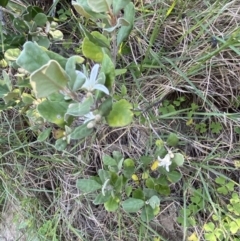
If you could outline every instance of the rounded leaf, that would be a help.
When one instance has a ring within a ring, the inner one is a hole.
[[[32,42],[29,41],[25,43],[23,47],[23,50],[19,56],[16,61],[17,64],[26,70],[31,73],[40,68],[44,65],[47,64],[50,59],[48,55],[46,54],[44,50],[36,44]]]
[[[45,100],[44,101],[40,103],[37,107],[37,109],[40,115],[45,119],[50,122],[59,125],[57,126],[63,127],[65,123],[64,118],[64,116],[67,110],[69,104],[66,102],[61,102]]]
[[[115,197],[110,197],[110,199],[106,202],[104,204],[105,209],[110,212],[113,212],[117,210],[119,206],[119,199]]]
[[[106,118],[106,119],[108,123],[111,127],[120,127],[125,126],[131,123],[133,116],[133,112],[131,111],[132,107],[132,105],[126,100],[123,99],[119,101],[115,103],[114,102],[112,109],[110,113]]]
[[[173,146],[173,147],[178,145],[179,141],[178,136],[174,133],[170,133],[167,140],[167,145],[172,146]]]
[[[9,60],[10,61],[15,61],[17,59],[21,52],[20,49],[16,48],[14,49],[10,49],[6,50],[6,52],[4,54],[5,59]]]
[[[93,130],[91,127],[91,129],[87,128],[88,123],[81,125],[76,128],[75,129],[71,134],[71,139],[78,140],[86,137],[92,134]]]
[[[43,66],[39,69],[31,74],[30,79],[30,83],[35,93],[37,98],[41,98],[46,97],[49,95],[62,89],[65,87],[68,81],[68,77],[65,72],[59,64],[59,63],[54,60],[50,60],[47,64]]]
[[[174,156],[171,160],[177,164],[177,166],[182,166],[184,162],[184,156],[180,153],[174,153]]]
[[[175,183],[179,181],[182,177],[181,173],[177,171],[172,171],[168,173],[167,172],[167,177],[170,182]]]
[[[109,11],[111,4],[113,0],[87,0],[88,4],[92,11],[97,12],[95,13],[107,12]]]
[[[87,38],[85,37],[82,44],[82,48],[83,54],[85,57],[90,59],[96,62],[102,62],[104,54],[103,53],[102,48],[98,46],[92,42]]]
[[[144,201],[140,199],[130,198],[128,199],[123,202],[122,201],[122,206],[124,210],[125,211],[129,213],[131,213],[138,212],[144,205]]]
[[[154,209],[158,206],[160,205],[160,199],[156,196],[155,195],[153,196],[148,200],[149,204],[152,208],[153,209]]]
[[[148,206],[144,207],[142,211],[141,216],[142,221],[147,222],[151,221],[154,217],[154,211],[151,206]]]
[[[78,180],[77,180],[76,184],[77,188],[81,190],[84,193],[93,192],[102,188],[101,184],[100,184],[94,180],[88,179],[80,179]]]
[[[43,13],[39,13],[34,17],[33,21],[34,20],[38,27],[39,26],[41,27],[45,25],[48,20],[46,15]]]

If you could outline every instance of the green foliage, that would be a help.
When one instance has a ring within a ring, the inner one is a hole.
[[[6,7],[9,1],[10,0],[3,0],[0,2],[0,6],[5,7]]]
[[[200,212],[205,208],[206,208],[206,205],[204,197],[205,194],[203,189],[193,189],[192,192],[192,194],[190,198],[190,204],[186,207],[188,208],[180,210],[180,214],[177,220],[182,226],[186,221],[186,226],[189,227],[195,226],[197,220],[195,219],[196,215]]]
[[[22,68],[23,72],[18,74],[19,78],[18,82],[26,81],[26,87],[31,89],[31,93],[17,85],[12,87],[8,75],[4,72],[4,80],[0,82],[2,86],[0,96],[4,101],[3,109],[12,106],[17,106],[21,111],[25,111],[31,123],[31,128],[38,131],[39,135],[38,141],[47,140],[50,134],[49,124],[53,124],[58,125],[61,129],[62,134],[58,136],[56,143],[56,150],[63,150],[70,141],[84,138],[90,135],[96,126],[105,120],[112,127],[119,127],[129,125],[133,120],[132,104],[124,99],[118,98],[114,99],[112,94],[115,80],[115,67],[118,45],[128,37],[133,26],[134,20],[134,5],[129,1],[110,1],[101,0],[95,1],[80,0],[72,2],[75,9],[86,18],[90,18],[99,26],[104,30],[103,33],[97,31],[89,32],[85,27],[80,24],[81,29],[84,35],[81,47],[83,56],[99,63],[90,67],[83,65],[84,59],[79,55],[72,56],[67,59],[62,56],[47,49],[51,41],[63,39],[63,34],[57,29],[57,23],[52,21],[52,18],[45,15],[42,9],[38,7],[28,6],[18,17],[14,19],[13,23],[19,34],[27,33],[29,37],[23,46],[22,52],[17,48],[8,48],[5,54],[5,59],[14,66]],[[76,127],[72,127],[73,119],[77,120],[81,116],[83,119],[82,123]],[[124,16],[119,18],[118,13],[124,8]],[[99,19],[103,22],[99,25]],[[131,170],[125,170],[130,174]],[[44,123],[48,123],[46,128]]]
[[[132,105],[127,101],[125,100],[121,100],[113,104],[112,109],[107,117],[107,121],[110,126],[113,127],[125,126],[131,123],[133,116],[133,114],[131,110],[132,109]]]
[[[217,189],[217,192],[220,194],[226,195],[230,192],[234,191],[234,187],[235,185],[233,181],[227,181],[226,178],[222,177],[217,177],[215,180],[216,183],[220,185],[219,186]]]
[[[221,124],[218,122],[212,122],[210,125],[211,132],[217,134],[219,134],[223,128]]]
[[[98,170],[98,175],[92,179],[79,179],[77,182],[77,187],[84,193],[97,191],[96,199],[92,202],[96,205],[103,204],[107,211],[113,212],[121,208],[126,212],[131,213],[141,212],[141,218],[145,223],[150,221],[160,212],[160,201],[162,197],[170,195],[170,185],[181,180],[182,176],[181,174],[177,169],[178,166],[182,166],[184,160],[182,154],[178,153],[173,154],[173,153],[168,154],[170,159],[170,170],[168,171],[160,165],[162,161],[154,161],[154,158],[150,156],[143,156],[138,160],[134,160],[130,158],[124,159],[120,152],[114,151],[111,156],[107,155],[103,155],[103,169]],[[157,170],[161,174],[156,177],[151,177],[151,172]],[[155,154],[157,154],[157,149]]]

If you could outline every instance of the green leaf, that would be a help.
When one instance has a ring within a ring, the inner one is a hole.
[[[135,167],[125,167],[123,171],[124,176],[127,178],[132,178],[130,177],[134,174],[135,170]]]
[[[111,157],[108,155],[104,155],[103,157],[103,161],[104,165],[111,166],[117,166],[117,164],[116,160]]]
[[[204,230],[207,232],[213,232],[215,228],[215,226],[213,222],[208,222],[210,223],[206,223],[204,226]]]
[[[177,171],[172,171],[168,173],[167,172],[167,177],[170,182],[175,183],[179,181],[182,177],[181,173]]]
[[[127,196],[128,198],[132,192],[132,186],[125,186],[125,192]]]
[[[51,51],[44,48],[44,52],[48,55],[51,60],[55,60],[56,61],[60,64],[63,69],[64,69],[67,62],[67,59],[62,56],[61,55]]]
[[[67,61],[65,68],[66,73],[67,73],[70,78],[69,85],[70,89],[74,90],[78,90],[75,88],[74,89],[76,78],[77,78],[76,69],[76,64],[80,64],[84,62],[84,59],[82,57],[78,56],[74,56],[70,57]]]
[[[72,4],[77,12],[81,15],[87,18],[91,18],[92,16],[91,14],[92,12],[86,0],[78,0],[76,1],[72,1]]]
[[[154,209],[160,205],[160,199],[156,196],[155,195],[153,196],[148,200],[149,204],[152,208],[153,209]]]
[[[88,4],[92,11],[97,12],[95,13],[108,12],[112,3],[112,1],[116,1],[114,0],[87,0]]]
[[[93,202],[93,204],[97,205],[102,204],[103,204],[108,201],[111,197],[111,192],[109,191],[105,193],[105,196],[101,193],[97,195]]]
[[[110,113],[106,118],[106,119],[108,123],[111,127],[120,127],[128,125],[131,123],[133,116],[133,112],[131,111],[132,107],[132,105],[126,100],[123,99],[119,101],[115,103],[114,102],[112,109]]]
[[[117,210],[119,206],[119,199],[115,197],[110,197],[110,199],[106,202],[104,204],[105,209],[110,212],[113,212]]]
[[[94,102],[93,97],[91,96],[87,98],[81,103],[73,103],[69,105],[67,110],[66,115],[77,116],[84,116],[84,115],[89,113],[92,106]]]
[[[93,131],[93,128],[87,128],[87,124],[89,123],[84,123],[86,124],[81,125],[76,128],[75,129],[71,134],[71,139],[76,140],[82,139],[86,137],[91,135]]]
[[[35,100],[32,96],[33,95],[26,93],[24,93],[21,95],[23,103],[27,105],[31,105]]]
[[[19,33],[21,33],[28,32],[29,28],[26,24],[25,21],[19,18],[14,18],[13,20],[13,24],[17,31],[19,31]]]
[[[113,12],[115,16],[119,13],[119,11],[125,7],[126,5],[130,3],[130,0],[114,0],[113,3]]]
[[[122,176],[124,175],[120,175],[117,179],[114,185],[114,188],[115,192],[120,193],[122,193],[123,185],[125,184],[125,180],[127,180]]]
[[[34,17],[33,21],[34,20],[37,25],[38,26],[43,27],[46,23],[48,21],[47,16],[43,13],[39,13]]]
[[[217,192],[221,194],[226,195],[228,194],[228,189],[224,186],[222,187],[217,188]]]
[[[55,142],[55,146],[56,150],[61,151],[65,150],[67,146],[67,141],[62,139],[63,138],[59,139]]]
[[[155,186],[155,189],[159,194],[167,196],[170,194],[170,187],[166,185],[161,185],[159,184]]]
[[[100,115],[103,116],[107,116],[110,112],[112,109],[112,103],[113,105],[112,101],[112,97],[108,97],[107,99],[102,102],[98,109]]]
[[[228,191],[233,192],[234,190],[234,186],[235,186],[234,182],[231,182],[231,181],[227,183],[226,186],[228,190]]]
[[[58,41],[59,40],[63,40],[63,33],[59,30],[55,30],[53,31],[49,31],[49,34],[52,36],[53,40]]]
[[[131,213],[138,212],[144,205],[144,201],[140,199],[130,198],[122,202],[122,206],[124,210],[125,211]]]
[[[141,216],[142,221],[147,222],[151,221],[154,217],[154,210],[150,207],[152,206],[148,206],[148,205],[144,207],[142,211]]]
[[[39,134],[41,135],[39,135],[37,140],[40,142],[42,142],[46,140],[49,136],[52,130],[51,126],[50,128],[45,129],[44,131]]]
[[[105,84],[106,86],[109,90],[111,93],[111,90],[114,84],[115,78],[115,67],[110,57],[106,54],[104,54],[102,63],[101,68],[101,72],[103,72],[104,73],[106,77]]]
[[[30,83],[37,98],[41,98],[46,97],[51,94],[60,90],[62,90],[65,88],[68,81],[68,77],[65,72],[61,67],[55,60],[52,60],[30,75]]]
[[[178,136],[174,133],[170,133],[167,140],[167,145],[172,146],[174,147],[178,145],[179,141]]]
[[[215,233],[205,233],[204,236],[206,241],[217,241],[217,239],[215,235],[213,234]]]
[[[48,49],[51,43],[48,38],[47,36],[38,36],[38,40],[37,41],[38,45],[39,45],[47,49],[47,47]]]
[[[225,185],[226,179],[227,178],[221,177],[217,177],[215,180],[216,183],[221,185]]]
[[[153,160],[153,158],[149,156],[141,156],[140,158],[140,162],[143,163],[144,167],[147,167]]]
[[[109,41],[105,36],[98,32],[94,31],[90,33],[81,23],[80,26],[80,27],[85,37],[86,37],[93,43],[100,47],[103,47],[109,49],[110,47],[110,43]],[[99,34],[96,34],[97,33]]]
[[[43,51],[41,47],[36,44],[32,42],[29,41],[25,43],[23,47],[23,50],[19,56],[16,61],[16,63],[24,69],[31,73],[35,71],[36,70],[40,69],[43,65],[47,64],[50,59],[48,55]]]
[[[98,46],[92,42],[87,38],[85,37],[82,44],[82,50],[83,54],[85,57],[90,59],[94,61],[99,63],[102,62],[104,54],[102,48]]]
[[[76,185],[78,189],[80,189],[81,192],[86,193],[93,192],[97,190],[101,189],[102,186],[99,183],[94,180],[88,179],[79,179],[78,181],[77,179]]]
[[[121,88],[121,95],[123,96],[127,95],[127,89],[125,85],[122,85]]]
[[[210,126],[212,133],[219,134],[223,128],[221,124],[222,123],[216,122],[212,122],[210,125]]]
[[[128,25],[130,26],[121,26],[120,30],[118,31],[117,38],[117,45],[119,46],[129,35],[133,27],[135,16],[135,11],[134,4],[131,2],[125,6],[124,11],[124,19],[131,24]]]
[[[14,90],[10,92],[9,93],[9,90],[7,94],[3,96],[3,98],[6,104],[8,104],[13,101],[18,101],[20,97],[20,94],[19,89],[14,89]]]
[[[0,98],[3,98],[8,92],[9,94],[9,89],[7,85],[5,84],[3,80],[0,80]]]
[[[231,221],[230,226],[230,230],[232,234],[236,234],[238,232],[239,228],[238,224],[234,221]]]
[[[149,188],[143,188],[143,192],[146,199],[150,199],[152,196],[157,195],[159,194],[154,190]]]
[[[99,170],[98,171],[98,175],[102,183],[105,183],[109,178],[110,180],[110,175],[109,171],[108,171],[101,169]]]
[[[87,0],[75,0],[77,1],[72,1],[72,4],[76,10],[80,15],[86,17],[84,18],[101,19],[106,18],[108,17],[104,14],[100,14],[92,11],[89,5],[88,4]]]
[[[134,190],[132,194],[133,198],[138,199],[144,200],[145,197],[143,191],[141,189],[137,189],[135,190]]]
[[[90,35],[92,36],[90,38],[88,37],[89,40],[95,44],[100,47],[104,47],[108,49],[110,49],[110,42],[108,38],[99,32],[97,31],[93,31],[93,33],[92,31]]]
[[[64,118],[64,116],[67,110],[69,103],[65,102],[67,101],[61,101],[63,102],[56,101],[44,100],[44,101],[40,103],[37,107],[37,109],[39,113],[43,118],[52,123],[54,123],[61,127],[64,127],[65,123]]]
[[[180,153],[174,153],[174,158],[171,159],[173,162],[177,164],[177,166],[183,166],[184,160],[184,156]]]
[[[32,21],[37,14],[39,13],[43,13],[43,10],[39,7],[30,5],[27,7],[26,14],[23,15],[23,19],[28,22]]]
[[[9,1],[10,0],[1,0],[0,2],[0,6],[5,7],[6,7]]]
[[[3,69],[2,74],[4,82],[8,88],[9,91],[12,91],[12,82],[10,78],[8,73],[4,70]]]
[[[129,159],[125,159],[124,162],[124,168],[130,167],[134,167],[135,165],[134,161],[132,159],[128,158]]]
[[[5,59],[6,59],[10,61],[16,61],[21,52],[20,49],[16,48],[12,49],[7,49],[5,53],[4,54]]]
[[[123,158],[123,156],[120,151],[113,151],[112,156],[113,154],[113,158],[117,161],[118,164]]]

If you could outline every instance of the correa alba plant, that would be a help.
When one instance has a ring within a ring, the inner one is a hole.
[[[107,155],[103,155],[103,168],[98,171],[97,175],[88,179],[81,179],[77,180],[77,187],[83,195],[93,192],[97,193],[93,203],[96,205],[103,204],[106,210],[110,212],[113,212],[121,208],[126,212],[131,213],[138,213],[143,221],[147,222],[153,219],[160,211],[160,203],[163,197],[170,195],[170,185],[177,182],[182,178],[181,173],[176,169],[184,164],[184,158],[182,154],[172,150],[168,147],[174,148],[178,143],[178,137],[174,134],[169,134],[166,144],[162,140],[156,141],[156,149],[153,156],[143,156],[138,160],[134,160],[129,158],[124,159],[120,152],[114,151],[111,156]]]
[[[0,97],[5,101],[1,106],[1,110],[15,106],[20,108],[22,112],[26,114],[33,129],[39,132],[38,140],[42,141],[48,138],[55,125],[56,149],[62,150],[73,140],[84,138],[92,134],[97,124],[106,123],[112,127],[116,127],[125,126],[131,123],[133,117],[132,104],[124,99],[114,100],[113,96],[116,73],[115,66],[118,49],[120,45],[129,35],[134,23],[134,4],[128,0],[99,0],[95,1],[87,0],[72,1],[72,3],[78,13],[85,18],[94,21],[102,31],[89,32],[84,26],[80,24],[81,29],[85,37],[82,42],[82,52],[83,56],[74,55],[67,59],[62,56],[47,49],[49,46],[49,36],[51,23],[49,18],[38,9],[32,7],[27,9],[22,18],[15,21],[16,26],[23,27],[31,33],[31,41],[27,41],[23,46],[22,52],[18,49],[9,49],[6,55],[9,64],[18,68],[17,81],[15,85],[12,84],[7,73],[3,72],[3,79],[0,83],[2,87],[0,93]],[[85,60],[83,57],[92,60],[95,64],[84,64]],[[121,9],[125,10],[122,17],[120,13]],[[32,34],[35,30],[39,30],[36,34]],[[40,33],[44,31],[44,36]]]

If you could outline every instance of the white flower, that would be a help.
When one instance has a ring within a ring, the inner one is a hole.
[[[84,115],[85,119],[86,118],[84,122],[85,123],[86,123],[92,120],[96,120],[95,119],[96,116],[92,113],[94,112],[89,112],[89,113]]]
[[[172,163],[171,158],[173,158],[173,153],[170,152],[167,154],[166,155],[162,160],[158,155],[159,166],[161,166],[165,168],[167,172],[168,171],[169,173],[169,167]]]
[[[82,72],[78,71],[77,74],[78,74],[80,78],[84,78],[85,79],[85,83],[83,84],[81,88],[84,89],[85,89],[90,92],[94,91],[95,90],[99,90],[103,92],[108,95],[109,95],[109,91],[102,83],[101,85],[101,81],[105,81],[105,75],[102,73],[98,75],[99,68],[100,66],[99,64],[95,64],[92,69],[90,74],[90,78],[85,74]]]

